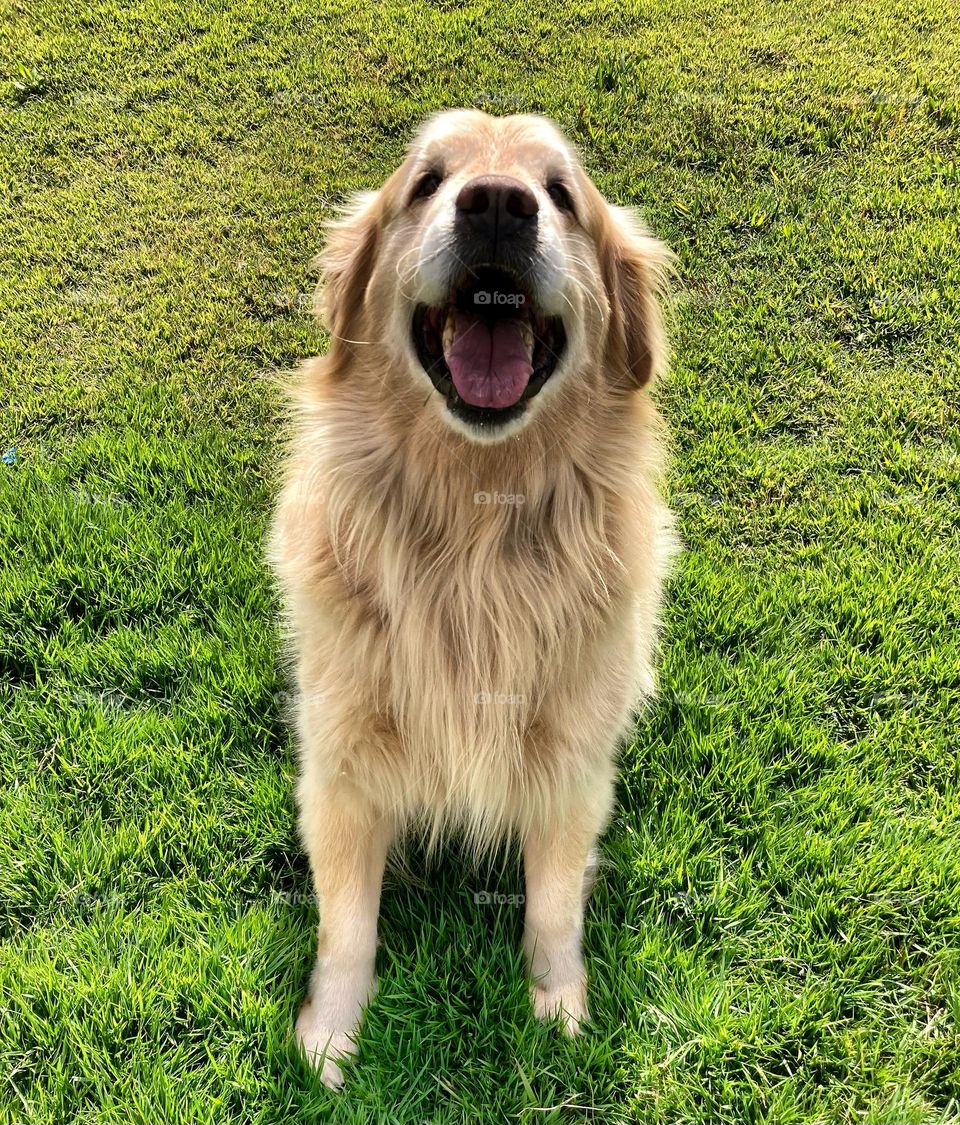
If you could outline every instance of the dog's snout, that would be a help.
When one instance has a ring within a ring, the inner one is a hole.
[[[473,227],[497,237],[508,236],[529,228],[535,222],[539,209],[538,201],[532,190],[521,181],[513,177],[489,175],[473,178],[461,188],[456,199],[456,207],[459,215]]]

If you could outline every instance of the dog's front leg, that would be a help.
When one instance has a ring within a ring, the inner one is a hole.
[[[524,940],[535,1015],[542,1020],[559,1016],[567,1033],[575,1036],[589,1016],[586,993],[587,979],[582,950],[582,938],[584,909],[595,869],[595,844],[606,820],[607,805],[601,809],[586,803],[566,818],[533,830],[526,838],[524,846],[526,905]]]
[[[296,1024],[296,1034],[310,1062],[322,1067],[322,1082],[331,1087],[339,1087],[344,1079],[336,1060],[355,1052],[354,1037],[364,1009],[375,991],[375,962],[380,892],[387,851],[391,841],[391,826],[353,786],[315,781],[307,775],[302,778],[299,791],[301,830],[309,857],[320,909],[317,959],[306,998]]]

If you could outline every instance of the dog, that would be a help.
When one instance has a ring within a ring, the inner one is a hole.
[[[673,543],[669,513],[659,494],[666,438],[648,389],[666,362],[661,302],[670,254],[629,211],[607,204],[557,127],[541,117],[449,110],[427,121],[380,191],[360,194],[329,230],[319,262],[318,310],[331,335],[327,354],[303,364],[293,392],[289,460],[270,535],[269,556],[283,596],[297,686],[298,820],[320,905],[317,960],[295,1034],[331,1088],[344,1081],[339,1061],[354,1051],[357,1026],[374,990],[379,898],[387,850],[401,834],[415,830],[434,843],[453,830],[482,850],[510,837],[522,844],[526,892],[524,940],[534,1012],[576,1035],[588,1016],[582,932],[588,870],[613,804],[617,748],[641,701],[652,693],[662,588]]]

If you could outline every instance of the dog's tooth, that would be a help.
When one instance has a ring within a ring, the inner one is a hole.
[[[448,351],[453,342],[455,331],[455,311],[451,308],[447,314],[443,329],[442,338],[442,345],[444,352]]]
[[[524,319],[521,323],[521,335],[525,346],[528,350],[532,350],[534,338],[532,329],[529,320]]]

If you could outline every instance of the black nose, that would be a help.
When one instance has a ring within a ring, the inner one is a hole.
[[[490,175],[473,178],[461,188],[456,199],[457,217],[477,234],[490,238],[495,242],[528,231],[535,226],[539,207],[536,195],[524,184],[513,177]]]

